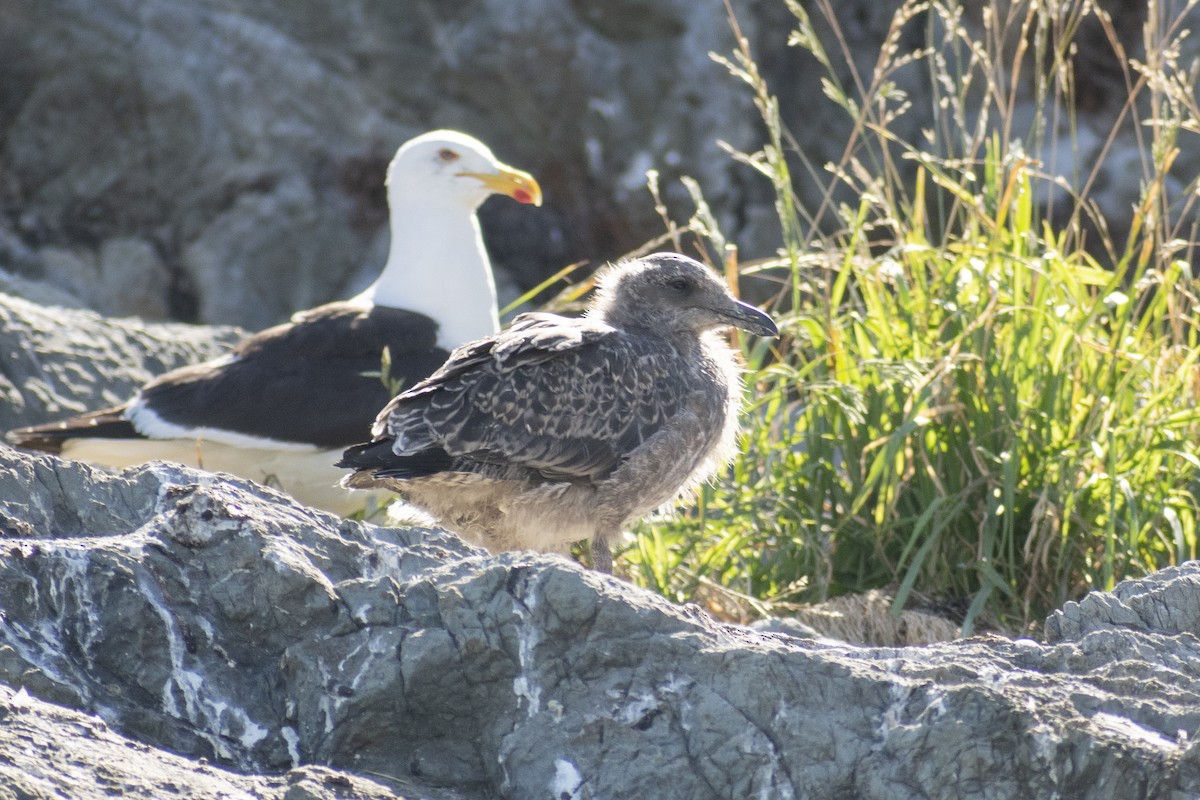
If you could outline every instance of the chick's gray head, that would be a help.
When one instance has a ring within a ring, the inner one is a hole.
[[[759,335],[777,337],[778,328],[768,315],[756,308],[735,298],[726,285],[712,270],[694,259],[676,253],[660,253],[616,264],[599,277],[597,295],[590,314],[618,328],[678,332],[687,331],[697,334],[713,329],[732,326]]]

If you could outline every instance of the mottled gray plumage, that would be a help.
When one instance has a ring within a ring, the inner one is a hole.
[[[600,278],[597,300],[585,318],[573,319],[542,313],[521,314],[506,332],[460,346],[438,372],[390,401],[373,426],[374,441],[348,449],[339,466],[356,469],[342,484],[352,488],[390,488],[468,539],[494,550],[521,548],[549,550],[591,537],[597,568],[611,569],[608,543],[627,522],[674,500],[683,490],[704,480],[732,454],[742,391],[735,356],[719,333],[731,325],[762,335],[776,335],[777,328],[766,314],[736,300],[715,273],[692,259],[676,254],[660,254],[616,265]]]

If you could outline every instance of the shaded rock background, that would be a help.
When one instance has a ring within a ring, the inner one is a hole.
[[[1149,578],[1116,594],[1144,608],[1142,629],[1098,624],[1059,634],[1051,643],[983,637],[924,647],[869,648],[728,626],[558,557],[522,554],[488,557],[440,531],[386,529],[330,518],[249,483],[159,464],[111,475],[77,464],[0,449],[0,599],[0,762],[29,786],[61,785],[62,753],[69,753],[76,797],[149,796],[168,782],[188,788],[185,796],[513,798],[675,798],[812,797],[901,798],[1170,798],[1200,794],[1200,638],[1150,623],[1166,602],[1197,603],[1196,565]],[[30,742],[50,755],[41,760],[9,750]],[[114,753],[129,753],[130,765],[113,765]]]
[[[435,127],[456,127],[482,137],[506,162],[535,172],[547,192],[542,211],[493,198],[483,213],[489,247],[510,278],[525,285],[579,257],[610,258],[662,230],[644,188],[647,167],[693,172],[719,199],[736,194],[734,167],[713,142],[719,134],[744,147],[754,142],[751,105],[706,54],[727,48],[730,37],[722,4],[636,0],[603,4],[504,0],[316,3],[285,7],[269,1],[120,0],[115,2],[2,0],[0,15],[0,266],[49,280],[104,312],[265,327],[298,309],[354,292],[376,275],[386,255],[387,231],[382,176],[395,147],[411,136]]]
[[[37,423],[120,403],[151,378],[172,368],[221,355],[245,333],[229,326],[200,326],[177,323],[146,323],[141,320],[105,318],[91,311],[43,306],[0,291],[0,431]]]
[[[663,230],[644,183],[647,168],[661,170],[670,207],[681,218],[692,210],[676,177],[696,177],[727,233],[748,259],[770,255],[779,236],[766,180],[727,157],[715,140],[753,151],[762,139],[749,93],[708,56],[733,52],[734,40],[721,0],[609,0],[471,0],[467,2],[353,0],[283,6],[270,0],[112,0],[0,0],[0,268],[53,285],[101,313],[264,327],[303,307],[352,294],[372,278],[384,261],[387,236],[382,174],[391,152],[409,136],[436,127],[459,127],[486,140],[502,159],[536,173],[546,190],[546,207],[537,210],[494,198],[483,209],[485,231],[508,298],[573,260],[600,262],[625,253]],[[785,42],[795,22],[780,0],[734,0],[732,5],[802,150],[818,168],[840,158],[852,123],[820,97],[821,70],[810,56]],[[1034,154],[1063,175],[1094,162],[1125,95],[1102,31],[1081,39],[1078,151]],[[834,4],[851,59],[830,47],[841,80],[852,85],[851,65],[867,77],[891,22],[892,5],[854,1]],[[1135,196],[1138,153],[1130,130],[1109,151],[1095,197],[1118,230]],[[895,124],[915,141],[927,120],[930,91],[926,69],[913,66],[892,76],[913,100],[913,110]],[[1136,56],[1144,10],[1138,2],[1111,3],[1119,35]],[[918,17],[897,40],[901,53],[924,47],[935,29]],[[797,192],[806,206],[816,207],[826,179],[813,180],[798,169]],[[1029,117],[1036,99],[1021,89],[1014,117]],[[1185,147],[1178,169],[1195,172],[1194,158]]]

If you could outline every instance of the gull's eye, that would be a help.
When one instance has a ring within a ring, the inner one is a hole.
[[[669,285],[673,289],[680,292],[686,292],[690,287],[690,282],[685,278],[680,277],[672,280]]]
[[[452,163],[460,158],[459,154],[455,151],[449,148],[442,148],[437,155],[438,159],[443,163]]]

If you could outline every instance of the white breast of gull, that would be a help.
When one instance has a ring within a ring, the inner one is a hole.
[[[541,189],[531,175],[503,164],[477,139],[456,131],[441,130],[420,135],[400,146],[388,167],[386,180],[391,236],[390,254],[379,278],[354,298],[298,312],[287,322],[252,335],[222,358],[168,372],[149,382],[126,403],[57,422],[9,432],[13,444],[117,468],[156,459],[171,460],[273,484],[306,503],[346,515],[361,508],[366,495],[355,496],[336,485],[342,473],[332,466],[345,448],[369,435],[371,421],[391,396],[377,376],[385,346],[391,355],[391,377],[410,387],[436,370],[455,346],[499,330],[494,281],[475,212],[490,194],[505,194],[522,203],[541,204]]]
[[[734,353],[719,334],[730,325],[760,335],[777,336],[777,328],[766,314],[735,299],[715,273],[693,259],[677,254],[658,254],[614,265],[599,279],[597,298],[586,318],[574,319],[539,313],[520,315],[507,331],[463,345],[435,374],[393,399],[379,415],[372,430],[374,441],[348,449],[339,465],[356,470],[342,481],[349,488],[389,488],[465,538],[494,551],[523,548],[551,551],[590,538],[596,568],[611,571],[610,543],[626,523],[668,503],[712,474],[734,451],[742,390]]]

